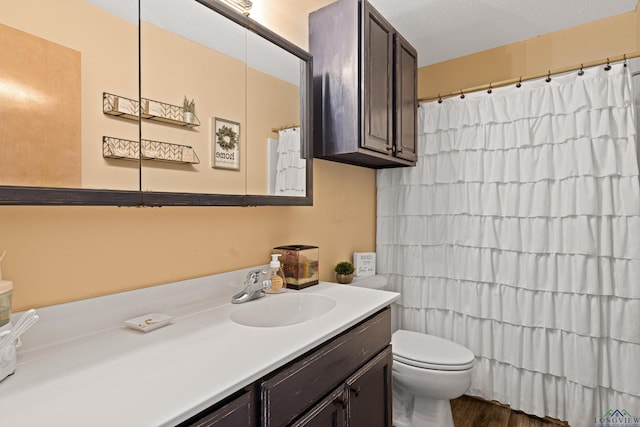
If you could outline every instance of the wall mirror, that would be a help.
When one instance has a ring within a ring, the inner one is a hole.
[[[0,65],[0,181],[0,204],[183,205],[312,205],[312,179],[310,103],[311,56],[260,25],[213,0],[172,1],[168,0],[69,0],[61,3],[44,0],[31,0],[0,5],[1,56]],[[196,107],[192,113],[185,102]]]

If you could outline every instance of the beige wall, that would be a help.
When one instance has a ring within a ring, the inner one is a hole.
[[[316,160],[314,164],[314,207],[265,207],[243,208],[216,207],[134,208],[102,207],[0,207],[0,249],[8,251],[2,265],[3,277],[14,282],[14,311],[37,307],[232,270],[266,263],[272,247],[285,244],[312,244],[320,247],[321,280],[331,280],[333,266],[339,261],[351,258],[353,251],[375,251],[375,170]],[[307,9],[290,0],[272,0],[275,9],[289,7],[286,19],[274,20],[255,17],[302,47],[307,47],[306,32]]]
[[[272,246],[294,243],[313,244],[320,246],[321,280],[331,280],[333,264],[350,258],[353,251],[375,250],[375,171],[321,160],[314,160],[314,207],[268,207],[246,208],[205,207],[181,208],[55,207],[0,207],[0,248],[8,251],[3,264],[3,277],[14,282],[14,311],[231,270],[266,263]],[[631,13],[420,69],[419,96],[427,96],[486,83],[617,55],[638,50],[638,14]],[[271,0],[273,15],[255,13],[251,16],[306,49],[306,17],[308,12],[329,2],[325,0]]]
[[[271,247],[287,244],[312,244],[320,247],[321,280],[332,279],[332,267],[340,260],[349,259],[354,251],[375,250],[375,173],[371,170],[323,161],[314,161],[314,207],[257,207],[251,208],[195,207],[129,208],[107,207],[0,207],[0,247],[8,251],[3,263],[3,277],[14,282],[14,311],[211,274],[267,263]]]
[[[600,60],[611,57],[640,51],[639,28],[640,14],[635,11],[522,41],[421,68],[419,71],[418,84],[420,98],[435,97],[468,88],[524,76],[537,74]]]

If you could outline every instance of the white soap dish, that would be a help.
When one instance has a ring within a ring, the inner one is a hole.
[[[148,314],[124,321],[125,325],[131,328],[145,332],[147,332],[159,328],[168,324],[173,320],[174,317],[163,314],[153,313]]]

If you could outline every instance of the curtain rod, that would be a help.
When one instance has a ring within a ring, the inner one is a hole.
[[[633,58],[640,57],[640,50],[633,53],[609,57],[605,59],[557,69],[543,73],[534,74],[490,83],[463,89],[443,95],[419,98],[418,103],[422,103],[449,98],[461,95],[480,91],[494,89],[507,86],[525,81],[532,80],[582,69],[601,65],[613,63]]]
[[[293,124],[291,125],[287,125],[279,127],[273,128],[270,130],[274,133],[278,133],[280,131],[289,129],[301,127],[297,124]]]

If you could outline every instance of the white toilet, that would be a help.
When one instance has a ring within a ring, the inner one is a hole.
[[[392,340],[393,364],[392,368],[393,390],[393,426],[398,427],[454,427],[450,405],[450,400],[458,397],[465,393],[470,386],[474,360],[474,354],[465,347],[449,340],[435,336],[406,330],[397,330],[393,333]],[[385,290],[388,284],[386,278],[379,276],[356,278],[352,285]]]
[[[392,368],[393,388],[393,421],[395,427],[421,426],[426,427],[454,427],[450,405],[450,400],[461,396],[471,385],[471,375],[474,362],[474,355],[470,350],[459,344],[436,336],[404,330],[397,330],[392,337],[393,364]]]

